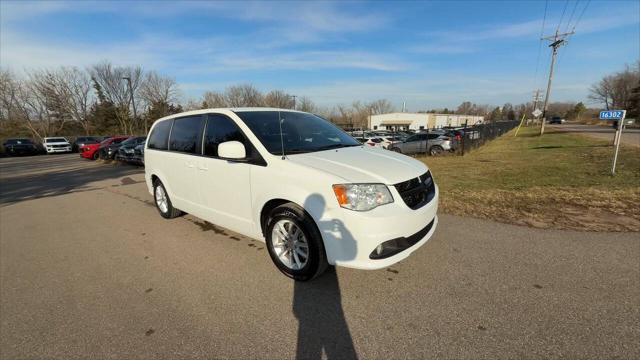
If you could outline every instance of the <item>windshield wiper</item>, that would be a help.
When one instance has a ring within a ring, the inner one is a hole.
[[[307,149],[299,149],[295,148],[297,149],[286,149],[285,152],[287,155],[290,154],[296,154],[307,153],[311,151]]]
[[[361,144],[332,144],[330,145],[329,145],[317,148],[315,151],[321,151],[333,149],[346,147],[361,146]]]

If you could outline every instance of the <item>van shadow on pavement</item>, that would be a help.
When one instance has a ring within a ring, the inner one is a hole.
[[[309,282],[296,281],[294,285],[293,304],[293,312],[299,322],[297,344],[296,359],[322,359],[324,353],[328,359],[356,359],[357,357],[352,338],[343,312],[339,282],[335,268],[330,266],[324,274]],[[355,254],[356,243],[344,224],[337,220],[332,221],[328,224],[317,220],[320,229],[329,229],[340,234],[343,248],[345,254]],[[305,201],[304,208],[308,210],[316,207],[316,213],[321,213],[327,204],[325,200],[320,194],[312,194]],[[345,258],[340,260],[350,260]]]

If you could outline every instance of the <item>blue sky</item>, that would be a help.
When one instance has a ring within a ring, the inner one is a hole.
[[[2,0],[0,7],[0,64],[17,72],[27,69],[62,65],[84,67],[106,59],[120,65],[141,64],[143,68],[174,77],[180,85],[183,100],[197,97],[207,90],[222,90],[231,84],[250,83],[265,91],[276,88],[301,96],[308,96],[321,105],[349,104],[355,100],[389,99],[399,108],[404,100],[409,110],[456,106],[463,101],[492,104],[517,103],[530,100],[533,89],[546,87],[550,51],[545,45],[541,51],[537,81],[535,74],[546,1],[350,2],[182,2],[172,1],[106,2],[16,2]],[[640,1],[590,1],[567,46],[561,47],[552,94],[552,101],[585,101],[589,86],[606,74],[622,69],[640,58]],[[551,34],[562,20],[559,30],[572,29],[588,0],[548,1],[545,35]]]

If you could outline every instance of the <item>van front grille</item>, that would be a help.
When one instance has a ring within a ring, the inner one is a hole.
[[[405,181],[394,185],[394,186],[407,206],[414,210],[418,209],[425,205],[435,197],[435,186],[430,171],[427,171],[426,173],[416,178]]]

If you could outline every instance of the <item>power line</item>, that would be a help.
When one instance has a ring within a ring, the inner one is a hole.
[[[539,44],[535,70],[534,79],[534,87],[537,87],[537,81],[539,68],[541,52],[542,50],[543,40],[542,38],[544,34],[546,20],[548,5],[548,0],[546,0],[545,3],[545,7],[543,19],[541,28]]]
[[[557,27],[556,32],[558,32],[560,28],[566,11],[569,0],[566,0],[565,3],[561,17]]]
[[[583,16],[586,11],[586,10],[589,5],[591,0],[588,0],[580,15],[577,20],[572,29],[572,33],[573,32],[579,23]]]
[[[579,2],[581,0],[576,0],[576,1],[574,5],[573,9],[570,16],[565,29],[565,32],[568,32],[571,21],[572,20],[576,10]]]

